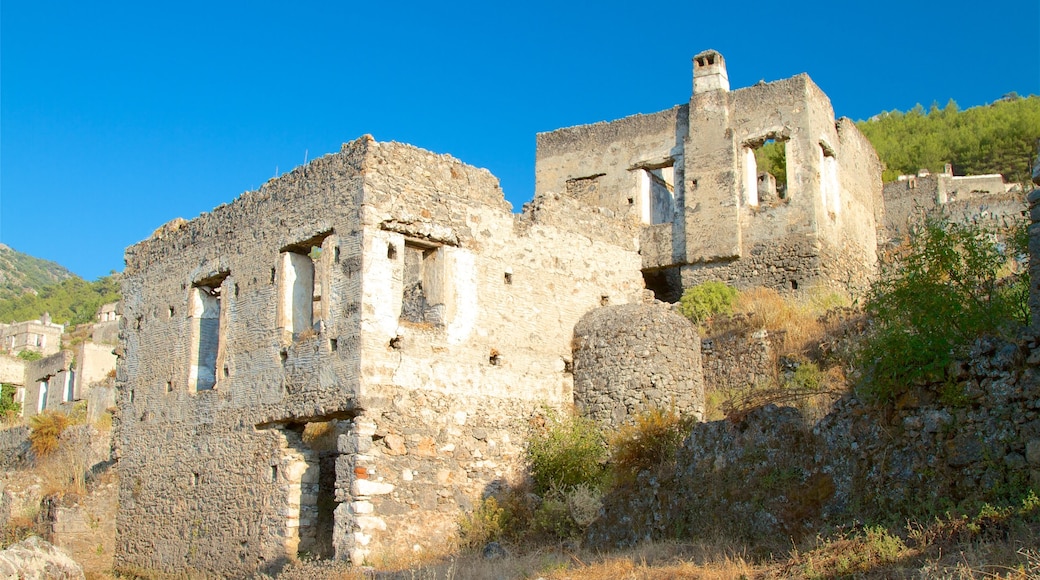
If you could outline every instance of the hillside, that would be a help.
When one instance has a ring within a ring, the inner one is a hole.
[[[955,175],[1003,174],[1008,182],[1029,182],[1031,165],[1040,133],[1040,96],[1023,98],[1013,94],[991,104],[960,110],[952,99],[942,109],[934,102],[927,111],[920,104],[905,113],[896,110],[883,112],[866,121],[859,121],[857,125],[875,147],[885,167],[883,178],[884,182],[894,181],[900,174],[916,174],[921,168],[940,173],[946,163],[952,163]]]
[[[76,276],[64,267],[56,263],[31,256],[13,249],[0,243],[0,301],[19,297],[27,293],[39,292],[43,288]]]

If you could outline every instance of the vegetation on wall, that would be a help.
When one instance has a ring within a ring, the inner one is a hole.
[[[119,291],[122,275],[114,273],[90,283],[78,277],[67,278],[59,283],[44,287],[34,294],[30,293],[0,301],[0,322],[8,323],[39,319],[45,312],[50,314],[52,321],[56,323],[74,325],[93,321],[99,307],[103,304],[118,301],[120,297]]]
[[[955,175],[1003,174],[1009,182],[1028,182],[1040,132],[1040,96],[1022,98],[1012,94],[992,104],[960,110],[952,99],[941,109],[936,102],[927,110],[919,104],[908,112],[892,111],[884,112],[866,121],[861,121],[856,124],[874,146],[885,168],[882,179],[886,182],[893,181],[901,174],[915,174],[922,168],[934,173],[941,172],[946,163],[951,163]]]
[[[940,215],[929,217],[912,229],[911,238],[892,262],[884,266],[881,275],[871,288],[865,307],[871,321],[871,328],[859,351],[856,362],[862,374],[860,393],[867,398],[881,402],[892,401],[910,389],[912,385],[943,380],[952,362],[965,353],[975,339],[986,334],[1000,335],[1028,323],[1028,272],[1025,266],[1027,237],[1024,226],[1005,238],[980,226],[954,223]]]

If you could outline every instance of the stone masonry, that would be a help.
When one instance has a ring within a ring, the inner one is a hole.
[[[725,63],[719,52],[707,51],[694,57],[693,92],[689,102],[657,113],[629,117],[611,122],[566,128],[537,135],[536,193],[559,192],[586,205],[641,224],[639,247],[647,286],[663,299],[676,300],[682,289],[715,278],[740,287],[765,286],[787,291],[819,284],[861,288],[876,268],[876,224],[882,220],[881,167],[874,149],[848,118],[835,121],[829,99],[806,75],[730,91]],[[754,151],[768,142],[778,142],[786,151],[787,187],[777,194],[774,177],[758,172]]]
[[[586,209],[573,222],[545,223],[562,200],[542,195],[527,213],[515,216],[492,175],[446,156],[364,137],[191,221],[175,220],[127,251],[122,326],[124,353],[118,365],[117,451],[120,486],[116,564],[166,572],[240,576],[276,567],[304,552],[370,563],[395,553],[427,550],[451,540],[458,512],[512,474],[520,454],[527,418],[545,405],[560,407],[572,401],[571,330],[585,312],[603,303],[623,304],[643,299],[635,230]],[[333,445],[320,444],[309,434],[319,427],[333,433]],[[598,223],[596,235],[580,229]]]
[[[608,306],[594,310],[583,317],[575,327],[574,370],[574,399],[578,412],[609,428],[619,427],[639,412],[661,406],[700,420],[704,411],[704,387],[702,378],[700,343],[694,324],[661,303]]]

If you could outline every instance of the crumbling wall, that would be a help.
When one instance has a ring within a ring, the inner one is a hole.
[[[1030,274],[1030,291],[1029,302],[1032,315],[1033,328],[1040,329],[1040,187],[1029,193],[1028,199],[1031,224],[1029,228],[1029,240],[1030,258],[1029,262]],[[1034,184],[1040,185],[1040,161],[1038,161],[1033,173]]]
[[[574,330],[574,401],[578,412],[607,428],[616,428],[631,421],[636,414],[654,408],[668,409],[700,419],[704,411],[704,385],[701,373],[701,354],[696,330],[690,321],[662,303],[609,306],[590,311],[579,321]]]

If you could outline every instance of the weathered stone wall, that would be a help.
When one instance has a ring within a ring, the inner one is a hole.
[[[119,320],[112,320],[110,321],[98,322],[93,325],[91,332],[91,338],[93,342],[100,344],[105,344],[114,345],[119,343]]]
[[[115,545],[116,523],[115,515],[117,511],[118,499],[118,486],[116,482],[105,482],[96,485],[74,505],[57,507],[51,513],[51,542],[65,551],[88,572],[98,574],[111,571]]]
[[[1029,263],[1030,273],[1030,306],[1034,328],[1040,329],[1040,186],[1029,193],[1028,199],[1031,224],[1029,228],[1029,239],[1030,259]],[[1034,182],[1040,185],[1040,160],[1034,171]]]
[[[468,506],[485,486],[509,473],[525,433],[523,422],[543,405],[561,406],[572,402],[573,382],[570,371],[572,329],[582,315],[603,303],[623,304],[643,298],[639,256],[635,252],[635,231],[603,215],[553,197],[538,198],[518,217],[511,214],[492,175],[449,158],[393,143],[373,146],[373,162],[383,170],[366,175],[364,221],[362,335],[362,408],[356,424],[373,425],[376,434],[395,432],[423,445],[403,455],[342,454],[342,472],[373,474],[365,484],[393,485],[393,491],[361,500],[366,513],[357,525],[351,557],[356,562],[406,550],[434,548],[451,531],[459,507]],[[439,292],[444,303],[437,320],[425,323],[408,322],[403,309],[407,273],[403,257],[417,239],[428,244],[424,266],[440,274],[423,291]],[[436,421],[430,416],[384,411],[391,406],[391,392],[399,400],[422,399],[452,412]],[[428,483],[443,491],[445,469],[461,490],[442,497],[433,511]],[[470,432],[474,428],[493,433],[486,440]],[[429,183],[426,174],[443,177],[448,183]],[[414,471],[411,481],[401,478],[403,468]],[[456,421],[459,412],[470,417],[463,426]],[[424,174],[413,173],[412,167],[423,167]],[[422,533],[423,525],[438,533]],[[362,441],[368,427],[356,435]]]
[[[7,469],[12,469],[18,466],[26,459],[30,446],[28,438],[29,432],[29,427],[25,425],[19,425],[0,429],[0,467]]]
[[[86,341],[76,346],[74,352],[75,367],[74,388],[75,400],[86,398],[89,388],[94,385],[104,382],[110,378],[110,373],[114,374],[117,358],[113,351],[113,346]]]
[[[767,383],[773,380],[776,372],[776,363],[773,349],[769,334],[764,328],[759,330],[733,331],[714,335],[701,341],[701,360],[703,371],[705,390],[712,391],[722,389],[747,388]]]
[[[370,140],[363,139],[344,146],[340,153],[322,157],[192,221],[176,220],[161,227],[152,237],[128,249],[123,289],[122,354],[117,370],[119,411],[117,441],[120,494],[115,563],[168,572],[239,576],[276,565],[295,553],[299,522],[302,476],[293,460],[298,454],[279,425],[300,428],[312,418],[346,417],[355,412],[359,366],[362,167]],[[279,275],[284,273],[282,250],[329,232],[323,247],[327,276],[321,288],[322,299],[336,305],[315,332],[287,333],[279,326]],[[196,285],[220,287],[220,307],[214,389],[197,390],[192,348],[197,334]]]
[[[13,384],[19,386],[24,386],[25,374],[25,361],[16,357],[0,354],[0,383],[4,383]]]
[[[603,427],[616,428],[631,421],[639,412],[655,408],[669,409],[700,419],[704,411],[704,385],[701,374],[701,354],[696,330],[690,321],[662,303],[609,306],[593,310],[580,319],[574,330],[574,401],[579,413],[594,420]]]
[[[899,242],[907,236],[909,224],[925,215],[941,210],[953,221],[966,224],[975,223],[994,228],[1002,228],[1017,222],[1026,208],[1020,191],[1009,190],[1000,175],[968,176],[954,176],[946,173],[907,177],[884,185],[884,196],[886,212],[882,241]]]

